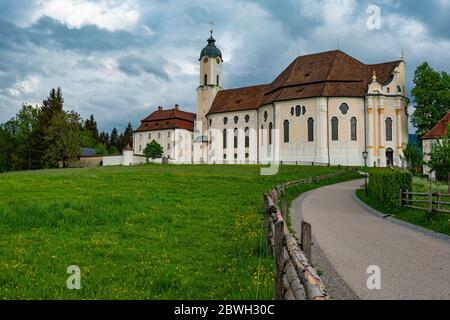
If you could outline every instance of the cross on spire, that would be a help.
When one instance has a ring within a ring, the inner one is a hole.
[[[214,29],[213,31],[214,24],[211,20],[209,24],[210,28],[210,32],[212,36]]]

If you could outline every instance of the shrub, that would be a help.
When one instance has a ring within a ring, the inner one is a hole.
[[[403,154],[401,157],[402,162],[406,165],[407,169],[415,175],[418,175],[422,173],[423,160],[423,156],[421,148],[419,144],[417,143],[409,143],[404,145]]]
[[[372,169],[369,173],[370,177],[369,182],[369,195],[373,198],[385,203],[390,206],[399,206],[399,190],[412,190],[412,175],[408,170],[384,168],[382,169]]]

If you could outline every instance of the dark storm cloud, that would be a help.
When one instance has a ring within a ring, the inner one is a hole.
[[[131,76],[141,75],[145,73],[153,76],[157,78],[161,78],[169,81],[169,76],[164,70],[163,66],[165,62],[164,60],[160,58],[156,60],[147,60],[135,54],[131,54],[120,58],[118,60],[119,65],[118,66],[119,70]]]
[[[226,88],[271,82],[298,55],[336,49],[338,41],[341,49],[368,64],[399,59],[402,47],[405,49],[408,69],[408,84],[411,89],[414,69],[426,59],[436,69],[450,71],[450,0],[262,0],[258,1],[234,0],[219,2],[212,0],[186,1],[182,0],[160,1],[137,0],[101,1],[79,0],[16,1],[2,0],[0,4],[0,122],[7,120],[15,113],[22,102],[41,102],[52,87],[63,86],[66,104],[86,117],[94,113],[102,129],[110,129],[114,126],[123,127],[131,120],[134,126],[158,105],[170,106],[177,103],[190,111],[195,111],[195,90],[198,85],[198,56],[209,36],[209,21],[214,21],[215,37],[224,57],[223,77]],[[379,5],[382,13],[382,28],[378,30],[367,30],[367,7],[372,4]],[[60,3],[87,3],[90,12],[77,12],[73,17]],[[121,13],[121,4],[126,3],[137,6],[134,12],[139,17],[134,20]],[[45,11],[45,5],[51,2],[61,6]],[[104,16],[116,11],[116,17]]]
[[[141,35],[134,35],[125,31],[108,31],[93,25],[87,25],[78,29],[72,29],[61,23],[49,17],[43,17],[30,27],[26,28],[17,27],[14,23],[0,19],[0,36],[2,40],[0,43],[0,48],[6,48],[19,50],[29,44],[51,48],[58,49],[80,51],[84,52],[101,51],[122,50],[125,48],[138,48],[148,45],[149,38]]]

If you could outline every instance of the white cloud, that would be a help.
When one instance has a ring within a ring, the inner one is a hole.
[[[17,82],[11,88],[7,89],[7,92],[11,95],[16,97],[24,94],[28,94],[32,92],[38,87],[39,81],[39,77],[35,75],[31,75],[27,77],[27,78]]]
[[[96,1],[88,0],[34,0],[34,4],[36,8],[32,14],[32,22],[36,21],[43,16],[47,16],[67,25],[69,28],[79,28],[85,25],[95,25],[99,27],[110,31],[123,30],[130,30],[134,28],[138,22],[140,17],[138,4],[136,0],[100,0]]]

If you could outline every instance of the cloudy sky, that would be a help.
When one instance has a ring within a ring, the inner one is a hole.
[[[436,69],[450,71],[450,0],[265,0],[256,1],[234,0],[170,0],[0,0],[0,122],[4,122],[13,116],[23,102],[40,104],[52,87],[62,86],[67,108],[79,112],[85,119],[93,112],[102,130],[110,130],[113,126],[124,128],[129,120],[136,127],[139,121],[160,105],[171,106],[178,102],[185,110],[195,111],[195,90],[198,85],[199,54],[209,36],[209,22],[214,21],[215,37],[224,57],[223,80],[226,88],[271,82],[297,55],[337,49],[337,42],[340,49],[366,63],[375,63],[399,59],[404,47],[408,70],[408,81],[410,89],[415,67],[426,60]],[[367,21],[372,12],[367,10],[371,4],[381,8],[381,28],[367,28]]]

